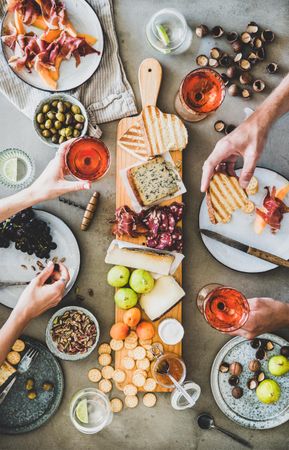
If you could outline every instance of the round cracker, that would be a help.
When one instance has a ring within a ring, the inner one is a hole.
[[[126,341],[125,339],[124,343],[124,347],[129,350],[132,350],[136,348],[138,344],[137,345],[137,341],[134,342],[130,341]]]
[[[111,339],[110,344],[111,349],[115,351],[118,351],[122,349],[124,344],[122,340]]]
[[[7,354],[6,358],[9,363],[13,365],[16,365],[20,362],[21,358],[21,354],[16,351],[11,351]]]
[[[133,350],[128,350],[128,351],[127,355],[131,358],[133,358]]]
[[[123,401],[118,398],[112,398],[110,401],[111,409],[113,413],[118,413],[122,411],[123,407]]]
[[[126,375],[124,371],[120,369],[116,369],[114,372],[113,376],[113,380],[117,383],[123,383],[125,381],[126,377]]]
[[[157,383],[156,382],[154,378],[148,377],[150,378],[147,378],[145,383],[143,387],[145,391],[150,392],[154,391],[156,388]]]
[[[107,366],[111,364],[112,360],[112,359],[111,355],[107,353],[104,353],[100,355],[98,359],[99,364],[103,366]]]
[[[104,393],[107,393],[111,391],[112,389],[112,385],[111,381],[106,379],[102,379],[99,383],[99,390]]]
[[[101,372],[103,378],[105,379],[109,379],[113,378],[114,372],[114,368],[111,366],[110,365],[103,367],[103,368]]]
[[[138,369],[149,370],[150,368],[150,363],[149,359],[145,357],[145,358],[141,360],[137,360],[136,362],[136,366]]]
[[[100,355],[104,353],[111,354],[111,348],[109,344],[107,343],[103,343],[99,346],[98,350],[98,354]]]
[[[151,346],[152,342],[152,339],[139,339],[139,344],[144,347],[144,346],[149,345]]]
[[[131,383],[124,386],[123,391],[125,396],[135,396],[137,393],[137,388],[133,383],[132,385]]]
[[[22,352],[25,348],[25,344],[23,340],[19,339],[17,339],[14,343],[12,347],[12,350],[16,352]]]
[[[138,337],[136,332],[131,330],[127,337],[126,338],[127,341],[137,342],[138,341]]]
[[[100,370],[96,368],[93,368],[89,370],[88,375],[88,379],[92,382],[98,382],[100,381],[102,377],[101,372]]]
[[[151,351],[152,345],[150,344],[145,344],[143,345],[142,346],[142,347],[149,351]]]
[[[143,347],[139,346],[137,346],[133,351],[134,359],[136,360],[140,360],[144,359],[146,355],[146,351]]]
[[[133,359],[134,358],[131,358],[127,356],[123,358],[122,358],[121,362],[123,367],[127,370],[131,370],[135,367],[135,363]]]
[[[152,352],[148,350],[146,352],[146,358],[150,360],[148,361],[152,361],[154,360],[154,356]]]
[[[155,406],[155,405],[157,401],[156,395],[152,393],[148,393],[143,396],[143,403],[146,407],[150,407],[148,408]]]
[[[137,373],[135,372],[132,377],[132,381],[135,386],[140,387],[144,386],[144,385],[146,381],[146,377],[141,373]]]
[[[148,375],[147,373],[148,372],[143,369],[136,369],[134,372],[134,374],[140,374],[144,376],[146,379]]]
[[[138,404],[138,397],[135,395],[129,395],[131,396],[126,396],[125,399],[125,405],[130,408],[135,408]]]

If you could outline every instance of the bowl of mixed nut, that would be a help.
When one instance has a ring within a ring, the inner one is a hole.
[[[69,306],[60,309],[52,316],[48,323],[46,330],[46,342],[49,349],[52,353],[61,359],[73,361],[86,358],[95,348],[99,339],[99,325],[97,320],[91,312],[81,307],[75,306]]]
[[[41,101],[36,108],[33,121],[34,128],[40,139],[49,146],[56,147],[62,143],[70,139],[80,137],[85,135],[88,127],[88,117],[85,109],[81,102],[71,95],[65,94],[53,94]]]

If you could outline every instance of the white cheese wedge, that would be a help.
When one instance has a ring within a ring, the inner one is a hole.
[[[155,285],[151,292],[141,295],[140,301],[140,305],[151,320],[153,321],[158,319],[173,307],[186,294],[182,288],[172,276],[162,276],[155,281]]]

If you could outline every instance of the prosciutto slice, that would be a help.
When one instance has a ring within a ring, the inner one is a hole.
[[[285,205],[283,201],[276,197],[276,187],[274,186],[271,191],[269,187],[265,187],[267,192],[265,197],[263,201],[263,210],[256,208],[256,213],[270,226],[272,233],[276,233],[280,228],[284,213],[289,212],[289,208]]]
[[[55,0],[41,0],[41,11],[44,19],[48,27],[53,29],[57,28],[62,29],[64,28],[65,16],[65,7],[64,3],[60,2],[56,2]]]
[[[41,16],[41,11],[40,7],[36,1],[34,0],[7,0],[8,8],[9,11],[12,12],[16,11],[20,15],[22,20],[24,24],[29,25],[33,23],[40,14]]]

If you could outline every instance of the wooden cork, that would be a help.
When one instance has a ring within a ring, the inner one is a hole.
[[[99,192],[94,192],[88,203],[86,208],[84,214],[81,225],[80,227],[82,231],[86,231],[90,225],[94,216],[98,203],[100,195]]]

